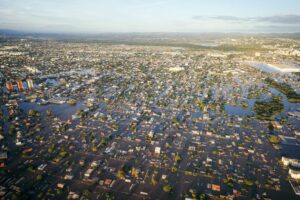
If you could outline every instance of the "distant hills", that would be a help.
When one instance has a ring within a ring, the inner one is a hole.
[[[247,48],[238,48],[231,45],[215,46],[217,47],[202,46],[201,43],[213,42],[219,39],[228,38],[233,38],[238,39],[246,37],[265,38],[283,38],[300,40],[300,33],[157,33],[159,32],[151,33],[100,33],[96,34],[64,33],[36,33],[24,32],[6,29],[0,29],[0,42],[5,42],[9,40],[29,39],[32,40],[55,40],[65,42],[79,42],[91,43],[89,42],[98,43],[109,44],[140,45],[159,46],[180,47],[194,49],[212,49],[226,51],[243,50],[247,50]],[[251,47],[251,50],[260,50],[255,48]]]
[[[300,39],[300,32],[294,33],[241,33],[237,32],[227,33],[220,33],[216,32],[208,33],[191,33],[161,32],[157,32],[149,33],[151,32],[139,33],[134,32],[122,33],[94,33],[96,34],[88,33],[50,33],[24,32],[15,30],[7,29],[0,29],[0,36],[4,36],[9,37],[9,36],[36,37],[47,38],[47,37],[55,39],[81,39],[85,38],[87,39],[110,40],[114,39],[118,40],[123,39],[121,40],[136,39],[161,39],[183,37],[193,38],[200,37],[204,37],[207,39],[215,39],[223,37],[230,37],[228,36],[235,37],[249,36],[258,37],[275,37],[296,39]]]

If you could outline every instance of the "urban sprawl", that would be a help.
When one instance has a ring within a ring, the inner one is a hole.
[[[156,41],[111,42],[80,40],[66,40],[25,37],[1,37],[0,45],[0,197],[6,199],[197,199],[300,199],[300,41],[293,39],[255,36],[233,37],[226,36],[213,39],[184,40],[185,44],[167,43],[160,43]]]

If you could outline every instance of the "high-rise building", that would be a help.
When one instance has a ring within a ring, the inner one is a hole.
[[[11,82],[7,82],[6,85],[7,90],[12,91],[13,91],[13,84]]]
[[[33,84],[33,80],[32,79],[28,79],[26,80],[29,90],[30,88],[30,90],[34,88]]]
[[[24,90],[23,84],[22,80],[18,80],[17,83],[18,88],[20,91]]]

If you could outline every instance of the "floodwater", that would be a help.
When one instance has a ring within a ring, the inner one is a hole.
[[[284,73],[280,71],[276,69],[275,69],[269,65],[268,64],[260,63],[252,63],[249,65],[264,72],[271,73]]]
[[[45,116],[46,115],[46,111],[50,109],[51,110],[53,111],[54,116],[56,116],[63,120],[66,120],[71,119],[72,115],[76,114],[77,111],[85,108],[85,107],[82,102],[79,102],[75,105],[70,105],[66,103],[58,105],[52,104],[43,105],[39,105],[35,103],[31,103],[23,102],[21,103],[20,104],[20,108],[21,108],[26,112],[27,112],[31,109],[33,109],[40,112],[42,116]]]
[[[216,47],[221,46],[219,44],[215,43],[203,43],[199,44],[200,46],[205,47]]]
[[[78,110],[86,108],[81,101],[74,106],[67,104],[55,105],[57,104],[40,105],[33,103],[24,102],[20,103],[20,108],[27,112],[31,109],[39,111],[43,117],[48,109],[52,110],[55,116],[63,120],[71,119],[72,115],[76,113]],[[188,177],[181,174],[178,176],[170,175],[170,181],[176,183],[175,188],[174,196],[178,197],[191,186],[200,189],[205,192],[207,183],[215,182],[217,183],[220,181],[218,177],[211,179],[204,176]],[[233,148],[226,148],[226,145],[230,145],[233,140],[229,139],[225,140],[216,138],[212,139],[205,136],[201,136],[201,143],[208,143],[208,140],[214,141],[214,143],[206,146],[202,155],[202,157],[210,157],[216,159],[220,158],[218,156],[211,153],[214,150],[219,149],[219,145],[224,151],[225,155],[228,155],[228,160],[223,160],[224,164],[219,168],[215,168],[222,174],[227,174],[229,170],[226,167],[230,168],[229,160],[230,161],[235,159],[231,157]],[[295,198],[294,194],[285,178],[287,177],[287,171],[278,167],[275,163],[275,159],[273,161],[269,159],[270,165],[274,164],[275,168],[270,168],[277,172],[281,181],[281,192],[276,192],[272,190],[266,190],[268,194],[276,199],[283,199],[287,196]],[[246,99],[245,102],[249,103],[249,107],[243,108],[237,105],[225,105],[225,112],[231,115],[236,115],[241,117],[245,117],[253,114],[253,107],[256,99]],[[219,125],[224,125],[225,129],[218,134],[225,135],[234,132],[238,132],[241,137],[245,135],[251,136],[253,130],[243,130],[246,134],[240,133],[240,129],[225,126],[228,121],[221,117],[216,120],[218,122],[211,124],[213,128],[217,129]],[[278,158],[279,156],[278,152],[273,149],[271,145],[266,145],[263,147],[253,142],[243,144],[246,149],[250,149],[254,147],[258,153],[266,153],[270,158]],[[287,111],[298,109],[300,104],[293,104],[288,102],[286,97],[278,91],[272,88],[270,88],[271,93],[277,95],[283,95],[283,102],[285,106],[285,110],[280,115],[285,116]],[[161,190],[157,192],[154,188],[158,188],[151,185],[147,185],[147,188],[153,188],[148,192],[151,193],[151,197],[158,199],[162,197],[165,197]],[[254,176],[236,165],[231,168],[242,171],[241,174],[248,177]],[[232,189],[227,187],[222,184],[222,194],[231,193]],[[189,163],[194,160],[186,160],[181,163],[183,169],[187,168]],[[193,145],[192,142],[191,135],[187,135],[186,146]],[[258,130],[261,128],[259,124],[255,122],[251,122],[251,124],[254,128],[254,130]],[[202,123],[196,123],[199,129],[204,130],[206,125]],[[201,116],[201,112],[199,111],[192,114],[193,119]],[[266,142],[266,138],[258,135],[259,138]],[[157,98],[159,98],[165,95],[167,91],[165,91]],[[187,151],[181,155],[187,158]],[[158,107],[152,109],[159,113]],[[180,119],[184,117],[185,113],[183,113]],[[144,188],[140,188],[136,190],[144,190]],[[160,173],[167,173],[162,170]],[[193,162],[198,164],[198,160]],[[187,180],[190,185],[186,184]],[[245,166],[244,162],[241,166]],[[262,178],[263,182],[266,178]],[[157,132],[161,132],[158,129]],[[260,177],[254,177],[258,179]],[[120,185],[121,188],[124,185]]]

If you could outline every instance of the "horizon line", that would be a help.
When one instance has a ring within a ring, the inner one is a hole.
[[[112,31],[92,32],[76,32],[50,31],[44,31],[46,32],[40,31],[27,31],[23,30],[11,29],[0,28],[0,34],[4,33],[13,35],[14,34],[35,34],[48,35],[46,34],[53,35],[88,35],[109,34],[300,34],[300,31],[287,31],[283,32],[265,31],[213,31],[197,31],[193,32],[183,31]]]

